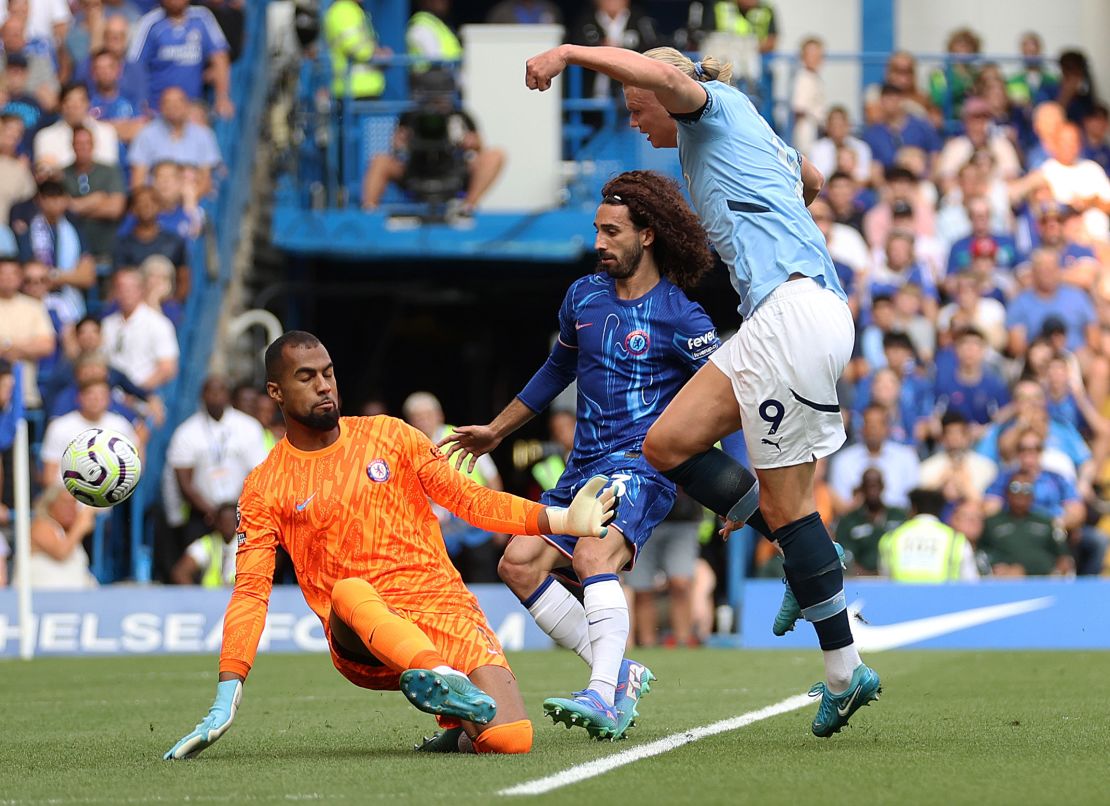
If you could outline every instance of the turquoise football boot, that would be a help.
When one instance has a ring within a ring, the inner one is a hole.
[[[616,738],[618,715],[615,707],[607,704],[597,692],[591,689],[572,693],[572,698],[550,698],[544,701],[543,710],[554,722],[564,724],[568,729],[573,726],[580,726],[585,728],[591,737],[599,740]]]
[[[797,621],[801,616],[801,609],[789,585],[784,578],[785,589],[782,602],[775,618],[772,630],[775,635],[780,637],[793,630]],[[840,544],[833,542],[842,566],[844,568],[844,549]]]
[[[636,707],[641,698],[651,691],[651,684],[656,678],[649,668],[635,661],[626,658],[622,661],[616,689],[614,706],[617,712],[617,727],[613,739],[623,739],[628,729],[635,726],[635,720],[639,715]]]
[[[862,663],[854,671],[848,689],[842,693],[836,694],[829,692],[825,683],[821,682],[814,685],[809,692],[810,696],[821,696],[818,712],[812,724],[812,731],[815,736],[827,738],[840,731],[858,708],[877,700],[882,691],[880,678],[874,670]]]
[[[441,674],[425,669],[412,669],[402,673],[400,677],[400,689],[416,708],[428,714],[451,716],[478,724],[485,724],[491,721],[496,713],[496,703],[491,697],[476,686],[462,674]]]

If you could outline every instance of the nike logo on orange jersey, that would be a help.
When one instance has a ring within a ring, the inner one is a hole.
[[[295,505],[296,511],[301,512],[305,510],[308,505],[315,496],[315,492],[306,499],[306,500],[301,503]]]

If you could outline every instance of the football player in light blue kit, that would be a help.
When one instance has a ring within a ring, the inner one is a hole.
[[[675,182],[653,172],[637,171],[620,175],[607,183],[595,218],[598,271],[573,282],[559,311],[559,336],[547,361],[518,395],[488,426],[464,426],[443,440],[449,455],[459,454],[457,463],[491,451],[507,436],[548,406],[561,391],[577,378],[577,417],[573,451],[557,486],[544,494],[543,503],[564,506],[591,476],[602,472],[624,488],[606,539],[582,540],[562,535],[513,537],[498,568],[501,577],[542,627],[559,644],[575,651],[592,669],[589,685],[569,698],[549,698],[543,707],[555,721],[585,727],[596,738],[619,738],[634,719],[639,696],[648,691],[651,674],[644,666],[623,657],[630,625],[627,606],[617,573],[633,563],[637,551],[672,507],[676,486],[642,458],[642,443],[652,423],[720,344],[710,318],[681,289],[690,287],[714,265],[706,235]],[[551,572],[571,568],[583,587],[583,604],[556,581]]]
[[[783,606],[790,626],[799,614],[814,624],[823,652],[827,679],[810,692],[822,697],[812,731],[823,738],[840,730],[855,710],[879,697],[879,676],[861,661],[850,631],[839,556],[816,511],[813,480],[816,460],[834,453],[846,440],[835,385],[852,354],[854,322],[824,240],[805,208],[824,184],[820,172],[774,133],[743,93],[727,84],[732,67],[709,57],[695,63],[674,49],[660,47],[643,55],[619,48],[562,45],[527,61],[526,86],[543,91],[569,63],[598,71],[623,84],[631,123],[657,148],[677,147],[688,189],[711,240],[729,269],[745,323],[680,392],[653,426],[643,446],[646,460],[718,514],[747,494],[723,453],[710,450],[717,440],[743,426],[748,451],[759,482],[759,524],[745,517],[738,504],[728,515],[733,524],[747,520],[781,547],[789,590]]]

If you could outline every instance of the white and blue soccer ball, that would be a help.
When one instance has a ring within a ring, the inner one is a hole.
[[[111,507],[125,501],[134,491],[141,475],[142,467],[136,448],[128,438],[116,431],[98,428],[89,428],[72,439],[63,453],[60,469],[63,485],[78,501],[99,508]]]

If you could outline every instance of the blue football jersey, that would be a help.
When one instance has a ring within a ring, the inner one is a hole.
[[[723,83],[714,81],[702,84],[709,98],[699,113],[677,116],[680,164],[692,199],[713,245],[730,270],[732,283],[741,299],[739,311],[746,319],[771,292],[795,273],[807,276],[847,300],[823,237],[804,206],[800,154],[776,135],[743,92]]]
[[[680,289],[664,278],[653,289],[639,299],[625,300],[617,297],[614,280],[605,274],[594,274],[575,280],[566,295],[559,313],[560,339],[564,345],[577,349],[577,425],[574,448],[575,463],[583,465],[598,458],[623,451],[639,451],[648,429],[682,386],[699,369],[720,344],[715,327],[701,306],[689,300]]]
[[[211,11],[203,7],[191,6],[186,9],[184,20],[179,24],[168,19],[162,9],[156,9],[144,15],[138,22],[128,53],[128,61],[144,66],[149,78],[149,103],[152,108],[157,109],[162,92],[169,87],[181,88],[191,100],[200,98],[203,86],[203,72],[206,64],[213,54],[228,51],[228,44]]]

